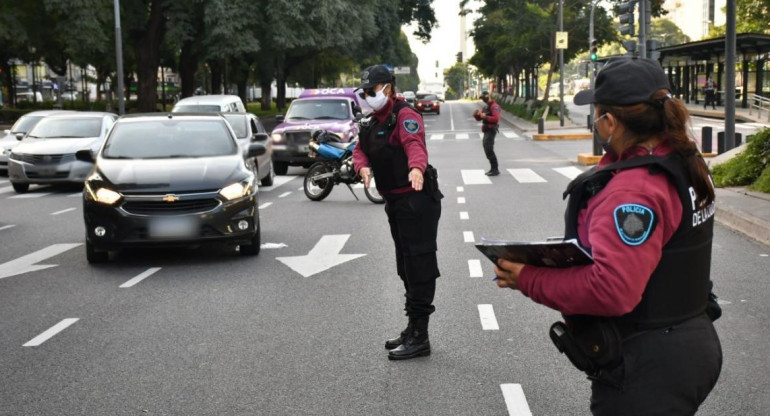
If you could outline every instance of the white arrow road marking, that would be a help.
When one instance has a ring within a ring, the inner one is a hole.
[[[502,391],[508,412],[509,416],[532,416],[532,414],[522,388],[520,384],[501,384],[500,386]]]
[[[483,272],[480,260],[476,259],[472,260],[468,260],[469,272],[469,277],[474,278],[483,277]]]
[[[62,253],[71,249],[82,245],[82,243],[75,243],[73,244],[55,244],[35,252],[5,263],[0,265],[0,279],[29,272],[41,270],[57,266],[56,264],[50,265],[35,265],[37,263]]]
[[[465,185],[488,184],[493,184],[488,175],[486,177],[484,170],[478,169],[480,170],[462,169],[461,172],[462,178]]]
[[[154,267],[156,268],[151,268],[131,279],[118,287],[121,288],[129,288],[137,284],[146,278],[150,276],[155,273],[162,269],[159,267]]]
[[[324,235],[306,256],[279,257],[275,258],[280,261],[304,277],[309,277],[343,263],[367,255],[365,254],[339,254],[346,242],[350,238],[350,234],[344,235]]]
[[[483,330],[499,330],[499,326],[494,313],[493,305],[489,304],[479,304],[478,307],[479,315]]]
[[[38,346],[52,337],[65,329],[79,320],[79,318],[68,318],[61,321],[55,325],[31,340],[23,345],[25,347],[31,347]]]

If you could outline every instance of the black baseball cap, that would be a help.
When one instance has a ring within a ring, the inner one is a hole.
[[[584,90],[577,93],[573,100],[576,105],[584,105],[594,103],[613,105],[631,105],[651,101],[652,95],[660,89],[670,89],[670,84],[668,78],[657,60],[634,57],[612,59],[599,71],[596,77],[594,89]]]
[[[383,65],[374,65],[366,68],[361,75],[361,85],[356,89],[366,89],[371,88],[379,84],[389,83],[393,81],[393,76],[388,68]]]

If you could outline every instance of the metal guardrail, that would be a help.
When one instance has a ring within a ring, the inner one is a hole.
[[[750,116],[755,109],[760,117],[763,111],[767,111],[768,122],[770,119],[770,99],[756,94],[751,94],[748,98],[751,104],[749,106],[749,114]]]

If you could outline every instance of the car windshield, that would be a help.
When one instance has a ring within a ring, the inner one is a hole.
[[[114,127],[105,145],[102,156],[106,158],[135,159],[189,158],[231,155],[237,153],[237,147],[224,121],[220,120],[192,120],[165,119],[157,120],[118,122]]]
[[[437,96],[434,94],[418,94],[417,96],[417,100],[431,100],[435,101],[438,100]]]
[[[23,116],[13,125],[10,131],[15,134],[18,133],[26,133],[30,131],[44,116]]]
[[[244,138],[248,135],[247,131],[247,127],[246,118],[240,115],[223,115],[227,120],[238,138]]]
[[[286,120],[317,120],[321,119],[344,120],[352,119],[352,114],[349,103],[343,99],[324,99],[322,100],[312,99],[310,100],[296,100],[292,102],[286,116]]]
[[[28,137],[35,138],[90,138],[100,136],[102,121],[102,117],[98,117],[85,118],[81,117],[75,118],[58,118],[50,117],[42,120],[28,133]]]
[[[172,112],[218,112],[223,111],[219,105],[180,105],[173,108]]]

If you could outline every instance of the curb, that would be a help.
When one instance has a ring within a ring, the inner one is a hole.
[[[577,163],[583,166],[592,166],[598,164],[602,156],[597,156],[590,153],[579,153],[578,156]]]
[[[715,221],[724,226],[740,233],[760,243],[770,246],[770,224],[738,209],[729,205],[718,203],[716,209]]]

